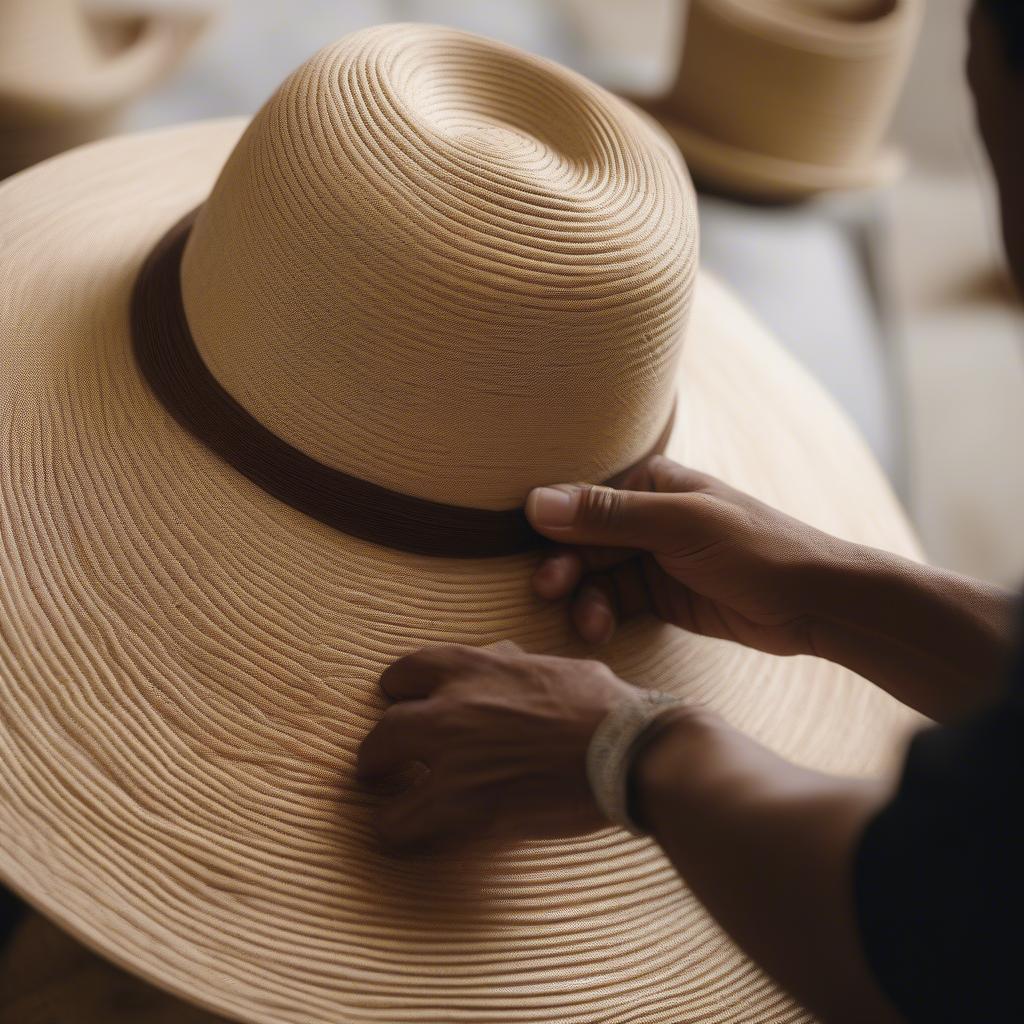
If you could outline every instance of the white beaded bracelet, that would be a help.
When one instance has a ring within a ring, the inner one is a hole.
[[[613,707],[597,727],[589,743],[586,759],[586,771],[591,790],[600,811],[610,823],[625,829],[636,836],[644,833],[630,817],[628,809],[628,776],[640,741],[659,717],[680,703],[678,699],[658,691],[637,691],[636,695],[629,697]]]

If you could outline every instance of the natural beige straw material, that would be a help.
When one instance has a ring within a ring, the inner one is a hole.
[[[900,169],[900,158],[881,144],[909,64],[922,13],[922,0],[692,0],[689,6],[679,70],[673,85],[661,99],[638,102],[664,125],[681,148],[699,182],[717,189],[757,199],[792,199],[830,190],[868,187],[889,181]]]
[[[726,940],[654,845],[617,831],[475,855],[393,858],[379,852],[370,825],[375,800],[352,777],[357,746],[386,706],[376,681],[387,663],[427,643],[515,641],[529,651],[585,656],[564,612],[531,596],[535,553],[479,560],[412,555],[344,535],[275,500],[181,428],[147,387],[132,356],[128,302],[142,261],[170,227],[208,197],[185,256],[183,287],[190,326],[212,372],[258,419],[319,460],[407,493],[491,509],[521,505],[531,485],[612,475],[647,450],[676,401],[669,456],[712,472],[821,527],[857,540],[913,554],[915,542],[883,477],[841,413],[717,283],[697,274],[694,194],[675,147],[621,101],[559,66],[461,32],[421,26],[378,26],[326,48],[290,78],[248,128],[232,119],[85,146],[0,186],[0,792],[0,877],[74,937],[145,980],[230,1019],[262,1024],[797,1022],[806,1017]],[[708,705],[789,758],[838,772],[878,772],[912,722],[904,708],[854,675],[815,659],[778,659],[642,619],[628,625],[598,655],[627,680]],[[132,1020],[127,999],[101,1020]]]
[[[181,268],[184,307],[200,354],[219,382],[264,425],[317,460],[392,489],[449,504],[498,509],[521,505],[536,480],[606,479],[650,449],[671,409],[676,366],[696,267],[696,210],[683,163],[664,154],[651,130],[607,93],[576,75],[516,51],[439,32],[372,32],[322,52],[283,86],[236,147],[193,230]]]

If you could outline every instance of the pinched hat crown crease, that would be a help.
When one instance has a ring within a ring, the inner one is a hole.
[[[514,507],[537,482],[610,476],[644,454],[665,423],[695,274],[697,231],[694,197],[684,165],[656,129],[612,96],[571,72],[490,41],[431,26],[386,26],[357,33],[323,50],[288,79],[259,113],[231,156],[197,221],[183,259],[182,286],[186,313],[200,353],[221,384],[261,422],[287,441],[327,465],[408,494],[485,509]]]

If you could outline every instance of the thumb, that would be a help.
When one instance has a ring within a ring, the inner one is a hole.
[[[528,497],[525,512],[533,528],[550,539],[567,544],[624,547],[657,552],[671,545],[682,527],[682,504],[688,496],[679,494],[620,490],[610,487],[582,484],[534,488]]]

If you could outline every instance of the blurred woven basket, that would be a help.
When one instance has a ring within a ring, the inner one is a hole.
[[[691,0],[679,71],[669,91],[659,98],[633,100],[663,124],[681,149],[696,180],[714,190],[757,200],[793,200],[828,191],[876,186],[892,180],[903,166],[899,155],[882,144],[916,41],[923,8],[922,0]]]
[[[174,68],[208,21],[207,11],[131,10],[123,6],[86,11],[74,0],[1,0],[0,5],[0,179],[62,151],[107,134],[126,105]]]

